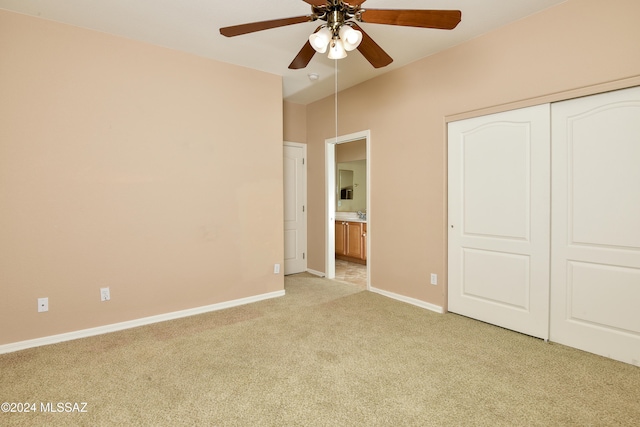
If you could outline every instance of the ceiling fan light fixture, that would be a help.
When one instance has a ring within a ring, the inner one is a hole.
[[[317,52],[324,53],[329,49],[329,59],[344,59],[349,51],[357,49],[374,68],[380,68],[391,64],[394,60],[355,22],[361,22],[409,27],[450,30],[454,28],[461,22],[462,14],[461,10],[391,9],[363,9],[362,5],[367,0],[302,0],[311,6],[311,14],[286,18],[254,22],[220,28],[220,34],[226,37],[232,37],[297,24],[318,21],[324,21],[307,40],[288,68],[294,70],[305,68]]]
[[[309,41],[314,50],[319,53],[325,53],[330,42],[332,37],[332,33],[330,29],[326,27],[324,27],[317,32],[309,36]]]
[[[360,44],[362,40],[363,36],[361,32],[357,30],[354,30],[351,26],[347,25],[342,25],[339,31],[339,36],[343,43],[344,47],[346,51],[351,51],[357,48]]]
[[[331,39],[329,50],[328,59],[344,59],[347,55],[345,48],[342,41],[338,38]]]

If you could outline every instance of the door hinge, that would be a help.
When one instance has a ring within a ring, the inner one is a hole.
[[[306,206],[302,205],[302,211],[305,212],[305,207]]]
[[[303,251],[302,258],[305,259],[305,254]]]
[[[305,162],[305,158],[302,158],[302,163],[304,166]]]

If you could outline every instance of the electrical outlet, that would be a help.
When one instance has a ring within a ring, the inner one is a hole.
[[[110,291],[109,287],[105,287],[107,288],[100,288],[101,301],[109,301],[110,299]]]
[[[437,285],[437,274],[431,273],[430,280],[431,285]]]
[[[38,298],[38,312],[47,312],[48,310],[48,298]]]
[[[274,267],[274,274],[279,274],[280,270],[280,264],[275,264]]]

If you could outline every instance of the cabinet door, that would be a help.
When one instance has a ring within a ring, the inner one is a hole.
[[[341,221],[335,221],[335,253],[339,255],[346,255],[346,223]]]
[[[347,251],[346,255],[355,258],[361,258],[362,254],[362,223],[353,222],[349,222],[348,224]]]

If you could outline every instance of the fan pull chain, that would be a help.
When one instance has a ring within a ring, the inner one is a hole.
[[[335,106],[334,104],[335,118],[335,143],[338,144],[338,61],[336,58],[334,61],[334,100]]]

